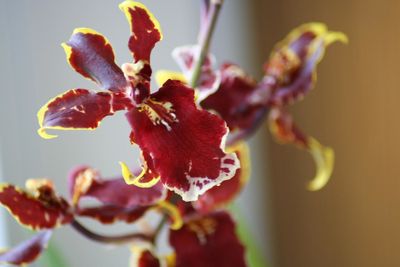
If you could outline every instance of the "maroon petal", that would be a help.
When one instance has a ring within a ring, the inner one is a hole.
[[[140,253],[140,254],[137,260],[137,261],[136,265],[132,265],[132,266],[143,267],[160,267],[161,265],[161,264],[158,258],[154,256],[152,252],[148,250],[144,250],[138,253]],[[135,252],[136,251],[132,252],[135,253]]]
[[[120,4],[120,9],[124,12],[127,19],[130,25],[131,35],[129,42],[129,48],[133,55],[135,60],[135,62],[142,61],[146,63],[150,63],[150,57],[152,50],[157,42],[162,39],[162,34],[160,26],[158,21],[153,15],[143,4],[128,0]]]
[[[219,186],[214,187],[209,190],[199,197],[198,201],[193,202],[194,207],[198,210],[204,213],[207,213],[228,204],[234,200],[242,190],[245,185],[246,185],[250,175],[250,158],[249,154],[248,147],[245,143],[238,143],[233,147],[229,147],[229,151],[235,152],[239,159],[241,164],[241,168],[237,170],[236,174],[232,179],[225,181]]]
[[[238,238],[235,231],[235,223],[227,212],[217,212],[186,223],[181,229],[174,231],[170,231],[170,243],[174,249],[176,254],[176,267],[185,267],[189,266],[194,267],[233,267],[243,267],[247,266],[245,259],[245,250]]]
[[[69,223],[72,219],[72,217],[68,210],[66,202],[61,199],[57,199],[53,196],[53,192],[46,189],[36,197],[33,196],[12,185],[2,184],[0,187],[0,204],[4,206],[19,223],[33,230],[44,229],[49,229],[57,227],[63,224]]]
[[[150,95],[150,83],[152,72],[150,64],[150,59],[151,53],[156,43],[162,39],[161,29],[158,21],[143,4],[130,0],[126,0],[118,6],[124,13],[130,25],[131,34],[128,45],[133,55],[135,64],[127,63],[123,65],[123,70],[127,78],[135,89],[133,96],[136,102],[140,103]]]
[[[265,67],[265,76],[276,82],[274,92],[269,100],[270,105],[281,105],[288,104],[301,99],[313,88],[316,80],[316,67],[321,60],[325,52],[326,47],[336,41],[347,43],[347,38],[342,32],[334,32],[328,31],[326,25],[319,23],[311,23],[302,25],[294,30],[282,41],[277,45]]]
[[[67,60],[74,69],[85,77],[95,81],[102,88],[106,90],[117,91],[124,91],[128,85],[128,84],[121,69],[116,65],[113,50],[108,40],[103,36],[92,29],[84,28],[79,28],[74,30],[73,34],[68,42],[62,44],[65,50],[67,56]]]
[[[72,89],[52,99],[40,109],[37,115],[40,128],[38,132],[43,138],[48,139],[57,137],[57,135],[48,134],[46,131],[50,129],[61,130],[92,130],[98,127],[103,118],[119,110],[126,109],[132,106],[131,102],[121,94],[114,94],[107,92],[95,92],[84,89]]]
[[[130,208],[140,206],[148,206],[156,203],[165,198],[166,194],[164,186],[160,183],[150,188],[141,188],[134,186],[127,185],[124,181],[123,177],[119,177],[112,179],[102,179],[100,175],[94,170],[89,167],[82,166],[72,172],[69,179],[70,181],[71,195],[75,202],[79,201],[80,198],[93,198],[105,205],[109,205],[124,208]]]
[[[291,144],[295,145],[299,148],[304,149],[310,152],[316,164],[316,176],[308,183],[307,188],[312,191],[318,190],[325,186],[331,177],[334,165],[334,152],[332,148],[321,145],[317,140],[310,136],[305,135],[294,123],[291,115],[282,108],[273,108],[269,115],[269,123],[271,132],[278,142],[285,144]]]
[[[228,154],[224,152],[224,139],[228,132],[227,128],[223,120],[208,112],[197,108],[194,102],[194,91],[179,82],[170,80],[147,100],[137,107],[139,109],[133,109],[127,113],[127,117],[132,127],[132,141],[139,145],[143,152],[151,157],[151,161],[147,159],[147,166],[154,166],[153,172],[161,177],[161,182],[170,189],[181,195],[185,201],[197,200],[198,196],[214,186],[233,177],[239,164],[237,157],[234,153]]]
[[[127,223],[131,223],[141,218],[150,208],[149,206],[145,207],[136,207],[126,208],[118,206],[108,205],[103,206],[86,208],[77,208],[77,215],[94,219],[104,224],[111,224],[118,221],[122,221]]]
[[[239,139],[242,139],[254,131],[265,116],[267,109],[265,103],[264,96],[266,89],[258,87],[257,82],[255,81],[241,69],[237,66],[232,64],[224,64],[221,68],[221,82],[217,91],[209,96],[201,102],[201,106],[208,110],[213,110],[225,120],[231,132],[228,141],[228,145]]]
[[[52,230],[47,230],[39,233],[32,238],[23,242],[15,247],[11,249],[0,254],[0,264],[11,264],[20,266],[28,264],[32,262],[38,258],[42,252],[47,246],[49,241],[52,234]]]

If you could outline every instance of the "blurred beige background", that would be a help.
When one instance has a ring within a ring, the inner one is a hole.
[[[260,32],[258,40],[260,55],[254,60],[265,58],[274,41],[281,38],[288,30],[301,23],[309,21],[323,21],[332,29],[344,31],[350,37],[350,44],[346,47],[338,44],[329,48],[326,56],[320,65],[317,88],[292,110],[297,122],[308,133],[316,137],[323,143],[332,146],[336,152],[336,165],[331,182],[321,192],[311,193],[303,190],[305,179],[313,175],[313,166],[310,156],[291,147],[277,145],[269,140],[270,191],[273,210],[270,215],[274,225],[274,236],[275,266],[288,267],[386,266],[400,266],[400,213],[398,208],[400,201],[400,159],[398,155],[400,146],[399,102],[400,96],[399,80],[400,44],[400,1],[348,0],[327,1],[305,0],[300,1],[290,0],[268,1],[254,1],[254,12]]]

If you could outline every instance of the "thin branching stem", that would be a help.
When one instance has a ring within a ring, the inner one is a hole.
[[[78,232],[90,240],[102,243],[113,244],[119,244],[130,243],[134,241],[141,241],[152,242],[153,238],[153,236],[148,235],[141,233],[135,233],[113,236],[107,236],[93,232],[74,219],[71,224],[72,227]]]

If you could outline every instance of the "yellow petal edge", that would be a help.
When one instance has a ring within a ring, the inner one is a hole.
[[[58,135],[52,134],[50,134],[45,131],[50,130],[61,130],[65,131],[70,130],[70,131],[75,130],[81,130],[92,131],[96,129],[101,123],[102,122],[98,121],[96,127],[92,128],[76,128],[72,127],[68,128],[60,126],[45,126],[43,125],[46,112],[48,111],[48,106],[58,98],[61,98],[71,90],[69,90],[51,99],[44,105],[40,108],[37,114],[38,124],[39,122],[39,128],[37,131],[40,136],[44,139],[52,139],[58,137]]]
[[[156,72],[156,80],[157,84],[161,87],[168,79],[175,80],[181,81],[181,82],[186,84],[188,83],[187,80],[184,75],[180,72],[165,70],[160,70]]]
[[[155,17],[148,9],[146,6],[141,3],[135,1],[127,0],[126,0],[119,5],[119,7],[124,13],[130,25],[131,30],[132,28],[132,23],[131,16],[129,10],[130,9],[134,9],[137,7],[145,10],[147,14],[148,14],[156,29],[159,31],[160,35],[160,40],[164,39],[163,38],[163,36],[160,24],[158,20]]]

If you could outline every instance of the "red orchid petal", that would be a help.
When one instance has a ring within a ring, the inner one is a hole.
[[[133,109],[126,114],[132,128],[134,142],[138,144],[144,153],[150,156],[152,160],[147,165],[154,165],[153,172],[159,174],[162,183],[172,190],[181,195],[185,201],[197,200],[198,196],[214,186],[233,177],[239,164],[236,155],[232,153],[228,154],[224,152],[224,139],[228,132],[225,123],[217,116],[197,108],[194,102],[194,91],[179,82],[170,80],[155,93],[138,107],[138,109]]]
[[[148,206],[156,203],[165,198],[166,193],[163,185],[159,183],[150,188],[141,188],[134,186],[127,185],[122,177],[116,177],[118,178],[103,180],[97,172],[89,167],[80,167],[71,173],[69,180],[71,181],[72,196],[77,195],[77,191],[83,193],[79,193],[79,198],[93,198],[105,205],[110,205],[123,208],[130,208],[140,206]],[[86,185],[84,190],[78,185]]]
[[[108,40],[102,35],[91,29],[85,28],[75,29],[70,39],[67,43],[63,43],[62,45],[65,50],[68,62],[76,71],[85,77],[94,81],[102,88],[106,90],[117,91],[125,90],[128,84],[121,69],[116,65],[113,50]]]
[[[271,110],[269,116],[269,120],[270,128],[271,132],[277,140],[278,142],[283,143],[288,143],[293,144],[301,148],[307,148],[307,136],[294,124],[292,116],[282,108],[275,108]]]
[[[48,199],[42,199],[42,196],[35,197],[12,185],[2,184],[0,187],[0,204],[5,207],[16,220],[21,224],[33,230],[54,228],[70,222],[72,218],[71,214],[67,211],[68,205],[63,201],[61,203],[54,199],[51,196],[52,192],[47,191],[43,197],[51,197]]]
[[[137,243],[131,246],[131,252],[130,267],[158,267],[162,266],[169,267],[174,267],[173,261],[170,256],[159,258],[155,252],[155,248],[152,244],[146,243]]]
[[[129,40],[129,48],[135,58],[135,62],[142,61],[149,63],[152,50],[157,42],[162,39],[162,34],[159,22],[157,20],[151,12],[142,4],[131,0],[127,0],[120,4],[120,9],[125,13],[126,17],[130,24],[131,36]]]
[[[135,64],[124,64],[123,67],[124,73],[135,89],[135,91],[133,95],[136,102],[139,103],[148,98],[150,94],[150,82],[152,71],[150,64],[150,59],[151,53],[156,43],[162,39],[161,29],[158,21],[143,4],[130,0],[126,0],[118,6],[124,13],[130,25],[131,34],[128,45],[130,50],[132,53],[134,58]]]
[[[235,176],[231,179],[223,182],[220,186],[214,187],[203,194],[199,197],[198,201],[192,203],[196,208],[196,209],[204,213],[207,213],[228,204],[236,198],[246,184],[249,178],[250,174],[250,158],[249,154],[248,147],[245,143],[239,143],[233,147],[229,147],[229,151],[235,152],[239,159],[241,163],[241,168],[236,172]]]
[[[271,110],[269,117],[270,130],[278,142],[285,144],[292,144],[302,149],[305,149],[309,151],[313,157],[316,164],[316,176],[308,183],[307,188],[312,191],[318,190],[325,186],[331,177],[334,165],[334,151],[329,147],[322,146],[317,140],[312,137],[305,135],[294,123],[291,115],[281,108],[275,108]]]
[[[23,242],[15,247],[11,249],[0,254],[0,264],[11,264],[21,266],[28,264],[32,262],[37,259],[45,248],[46,248],[52,234],[52,230],[47,230],[39,233],[32,238]]]
[[[40,128],[38,132],[41,137],[48,139],[57,137],[57,135],[50,135],[45,131],[49,129],[62,130],[92,130],[98,127],[102,119],[107,116],[114,114],[114,112],[131,107],[131,102],[121,94],[114,94],[107,92],[95,92],[84,89],[72,89],[52,99],[41,108],[37,115]]]
[[[70,171],[67,178],[68,184],[68,188],[69,196],[73,205],[73,206],[77,206],[82,196],[86,194],[96,176],[98,175],[96,171],[88,166],[83,165],[75,168]]]
[[[264,88],[259,88],[255,81],[241,69],[237,66],[232,64],[224,64],[221,68],[221,82],[217,92],[211,95],[201,102],[201,106],[208,110],[213,110],[225,120],[231,132],[228,138],[228,143],[229,145],[238,139],[241,139],[252,132],[261,122],[267,110],[262,98],[262,95],[256,95],[265,91]]]
[[[78,208],[76,212],[78,216],[88,217],[96,220],[104,224],[111,224],[117,221],[122,221],[127,223],[131,223],[141,218],[150,208],[149,206],[145,207],[134,207],[126,208],[118,206],[108,205],[103,206],[87,208]]]
[[[269,100],[271,105],[279,105],[288,104],[301,99],[307,93],[314,87],[316,79],[316,67],[321,60],[325,52],[327,46],[336,41],[347,43],[347,38],[342,32],[332,32],[328,31],[325,25],[320,23],[310,23],[302,25],[294,30],[282,41],[278,44],[272,53],[269,60],[265,66],[265,76],[275,80],[276,83],[274,93]]]
[[[176,254],[176,267],[184,267],[188,266],[195,267],[231,267],[233,266],[238,267],[247,266],[245,259],[245,251],[243,246],[240,242],[235,232],[235,224],[230,215],[225,212],[217,212],[188,222],[180,229],[176,231],[170,231],[170,243],[174,249]]]
[[[218,70],[214,72],[215,58],[212,54],[208,54],[203,64],[201,71],[200,77],[196,88],[197,92],[197,99],[199,103],[208,96],[216,92],[220,84],[221,80],[221,76]],[[200,53],[200,46],[183,46],[175,48],[172,54],[175,60],[181,69],[185,77],[185,81],[191,81],[194,69],[194,62],[196,62],[198,57]]]
[[[145,250],[141,252],[136,266],[139,267],[160,267],[161,265],[159,259],[152,254],[153,253],[148,250]]]

